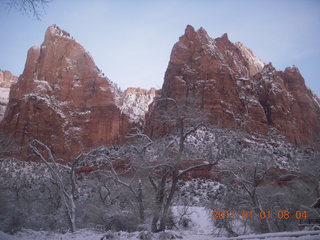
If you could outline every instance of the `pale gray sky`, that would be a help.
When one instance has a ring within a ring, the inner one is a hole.
[[[314,0],[207,0],[144,0],[116,0],[112,1],[94,0],[54,0],[49,5],[41,22],[12,10],[8,11],[4,3],[0,3],[0,27],[1,31],[0,46],[0,69],[9,70],[18,75],[22,73],[26,58],[27,51],[31,46],[41,44],[47,27],[54,23],[68,32],[91,53],[97,65],[111,80],[115,82],[123,89],[131,86],[147,88],[154,87],[161,88],[163,81],[163,77],[168,63],[171,50],[174,44],[183,33],[187,23],[197,28],[204,27],[211,37],[218,37],[227,32],[231,41],[241,41],[266,63],[271,62],[277,69],[282,70],[287,66],[296,65],[304,77],[308,86],[319,96],[320,92],[319,76],[320,72],[320,1]]]

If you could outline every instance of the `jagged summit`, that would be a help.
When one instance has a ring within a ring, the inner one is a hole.
[[[210,38],[206,30],[202,27],[201,27],[197,30],[192,26],[191,25],[187,25],[185,31],[184,35],[182,37],[186,36],[185,37],[190,40],[202,40],[204,39],[207,40],[209,39],[214,40]],[[229,40],[228,37],[227,33],[224,33],[220,38],[222,39]]]
[[[285,72],[295,72],[300,74],[300,72],[297,66],[293,65],[292,66],[286,67],[284,71]]]
[[[226,41],[229,41],[229,38],[227,33],[225,33],[219,38],[224,40]]]
[[[189,58],[191,53],[193,55],[193,59],[197,60],[198,64],[202,64],[210,58],[210,65],[219,65],[219,68],[231,68],[235,71],[231,72],[237,77],[245,77],[252,76],[262,70],[264,66],[264,63],[254,55],[252,51],[239,42],[233,43],[228,39],[228,35],[226,33],[219,37],[214,39],[209,36],[204,28],[201,27],[197,32],[191,25],[187,25],[184,35],[181,36],[173,49],[171,54],[170,63],[175,64],[181,64]]]
[[[219,126],[240,128],[252,132],[268,134],[271,129],[277,129],[278,133],[286,137],[288,141],[298,144],[309,144],[320,147],[320,110],[318,98],[305,86],[304,80],[299,71],[296,67],[290,67],[278,72],[271,63],[265,64],[254,55],[252,51],[239,42],[233,43],[229,40],[227,34],[212,39],[202,27],[196,32],[193,27],[188,25],[184,34],[174,46],[172,50],[161,93],[162,97],[169,97],[175,99],[178,103],[182,103],[190,96],[194,97],[193,101],[205,112],[210,116],[208,121]],[[165,134],[168,128],[157,124],[155,117],[157,112],[150,112],[148,123],[148,128],[151,135]],[[162,102],[156,104],[152,109],[158,109],[167,103]]]
[[[276,70],[272,63],[270,62],[267,64],[265,64],[262,70],[262,73],[271,73],[269,74],[276,72]]]
[[[196,33],[194,27],[190,25],[187,25],[185,30],[185,34],[184,34],[188,39],[192,39],[192,38]]]
[[[53,24],[47,28],[45,35],[45,42],[48,41],[50,41],[52,37],[58,37],[65,38],[69,39],[74,40],[68,32],[62,29],[55,24]]]
[[[296,67],[290,67],[283,71],[277,71],[271,64],[265,64],[254,55],[252,51],[240,43],[232,43],[226,35],[212,39],[202,27],[197,31],[189,24],[173,48],[161,91],[152,90],[148,91],[137,88],[129,88],[123,93],[120,89],[101,73],[88,52],[65,31],[52,24],[46,32],[44,42],[38,47],[33,47],[29,49],[24,71],[16,83],[11,88],[9,103],[3,120],[0,125],[0,129],[14,136],[19,143],[24,144],[35,138],[49,145],[59,157],[70,158],[79,152],[101,145],[124,143],[130,128],[141,123],[147,110],[148,111],[146,128],[150,130],[149,134],[155,136],[166,132],[167,127],[156,119],[157,104],[166,104],[162,101],[156,102],[150,108],[149,105],[156,96],[174,98],[179,105],[190,96],[194,96],[193,102],[208,116],[207,121],[220,127],[234,127],[257,133],[268,134],[272,128],[295,144],[309,144],[320,147],[320,109],[319,100],[305,85],[304,80]]]
[[[111,93],[113,87],[109,79],[104,76],[96,66],[90,54],[78,43],[70,37],[70,34],[53,24],[47,29],[43,43],[38,47],[33,47],[29,49],[25,68],[19,82],[24,86],[13,93],[19,98],[20,96],[32,93],[37,89],[36,93],[42,96],[53,96],[60,101],[69,103],[76,107],[85,107],[109,104],[114,104],[116,96]]]
[[[208,35],[208,34],[204,28],[202,27],[200,27],[197,31],[198,33],[204,35]]]
[[[5,116],[1,123],[0,128],[14,136],[19,143],[23,144],[35,138],[47,144],[61,157],[68,158],[85,149],[105,144],[122,143],[129,128],[128,118],[121,112],[117,105],[118,90],[98,69],[89,53],[66,32],[55,25],[51,25],[46,31],[44,41],[39,47],[33,47],[29,49],[24,70],[17,83],[11,89],[9,102]]]
[[[123,143],[132,124],[141,124],[144,120],[144,116],[148,109],[148,105],[156,95],[156,90],[146,90],[130,88],[123,92],[98,69],[89,53],[64,30],[55,25],[51,25],[46,31],[43,43],[39,46],[35,46],[29,49],[24,70],[16,85],[12,87],[6,115],[1,123],[0,128],[15,136],[16,140],[23,144],[35,138],[46,143],[55,151],[58,156],[68,158],[82,150],[102,145]]]

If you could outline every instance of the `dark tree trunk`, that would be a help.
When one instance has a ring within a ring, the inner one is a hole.
[[[166,200],[162,214],[160,221],[160,226],[159,230],[162,231],[164,231],[167,225],[168,218],[168,214],[172,201],[174,194],[176,190],[176,186],[178,181],[177,175],[177,171],[174,171],[172,178],[172,182],[170,191],[169,195]]]
[[[144,224],[145,223],[145,219],[144,208],[143,201],[142,184],[140,180],[139,182],[139,186],[137,200],[138,200],[139,210],[140,224]]]
[[[156,204],[154,211],[152,223],[151,228],[152,232],[157,232],[159,231],[158,226],[158,222],[161,215],[164,199],[165,195],[165,191],[166,179],[167,173],[166,173],[163,175],[157,190],[156,201],[155,200]]]

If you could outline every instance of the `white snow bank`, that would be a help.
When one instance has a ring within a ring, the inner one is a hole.
[[[9,99],[9,96],[10,88],[0,88],[0,103],[2,103],[7,104]]]
[[[217,240],[242,240],[257,239],[276,240],[298,240],[296,239],[303,240],[319,240],[320,238],[320,231],[300,231],[296,232],[282,232],[272,233],[253,235],[248,235],[236,237],[224,238],[214,238]]]
[[[104,235],[103,233],[99,233],[91,230],[87,230],[83,229],[75,232],[76,233],[68,233],[64,234],[58,233],[52,233],[44,231],[35,231],[27,229],[23,229],[23,230],[19,232],[14,235],[9,235],[0,231],[0,240],[45,240],[43,239],[50,240],[100,240],[100,238]]]
[[[226,238],[215,238],[210,235],[204,234],[194,234],[187,231],[168,231],[168,233],[175,234],[182,237],[182,239],[189,240],[247,240],[259,239],[272,240],[316,240],[320,239],[320,231],[309,231],[289,232],[273,233],[254,235],[249,235],[236,237]],[[53,233],[42,231],[35,231],[24,229],[13,236],[0,231],[0,240],[67,240],[99,240],[106,234],[104,233],[84,229],[79,230],[74,233],[67,233],[63,234],[59,233]],[[128,233],[126,232],[116,232],[118,233],[113,233],[114,239],[125,240],[125,239],[136,240],[140,239],[139,236],[139,232]],[[162,239],[163,234],[158,233],[156,234],[152,234],[152,239]]]
[[[187,212],[187,216],[189,217],[191,221],[191,225],[192,225],[188,231],[190,234],[195,235],[203,235],[201,234],[209,235],[212,233],[213,227],[213,223],[211,217],[212,216],[211,211],[203,207],[188,207]],[[180,214],[183,210],[184,206],[175,206],[171,208],[175,217],[179,217]]]

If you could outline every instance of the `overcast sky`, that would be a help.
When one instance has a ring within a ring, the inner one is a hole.
[[[279,70],[284,70],[285,66],[297,65],[305,79],[307,86],[320,96],[320,1],[316,0],[226,0],[161,0],[157,1],[121,0],[53,0],[48,6],[42,20],[38,21],[31,17],[25,16],[14,10],[9,10],[4,3],[9,0],[0,0],[0,69],[9,70],[16,75],[20,75],[24,67],[27,51],[32,46],[41,44],[47,27],[52,24],[56,24],[67,31],[91,53],[96,64],[109,78],[123,89],[131,86],[136,87],[148,88],[152,87],[161,88],[165,71],[168,63],[171,50],[174,44],[183,33],[187,24],[193,25],[196,29],[203,26],[211,37],[218,37],[227,32],[231,41],[240,41],[253,51],[258,57],[266,63],[271,62]]]

